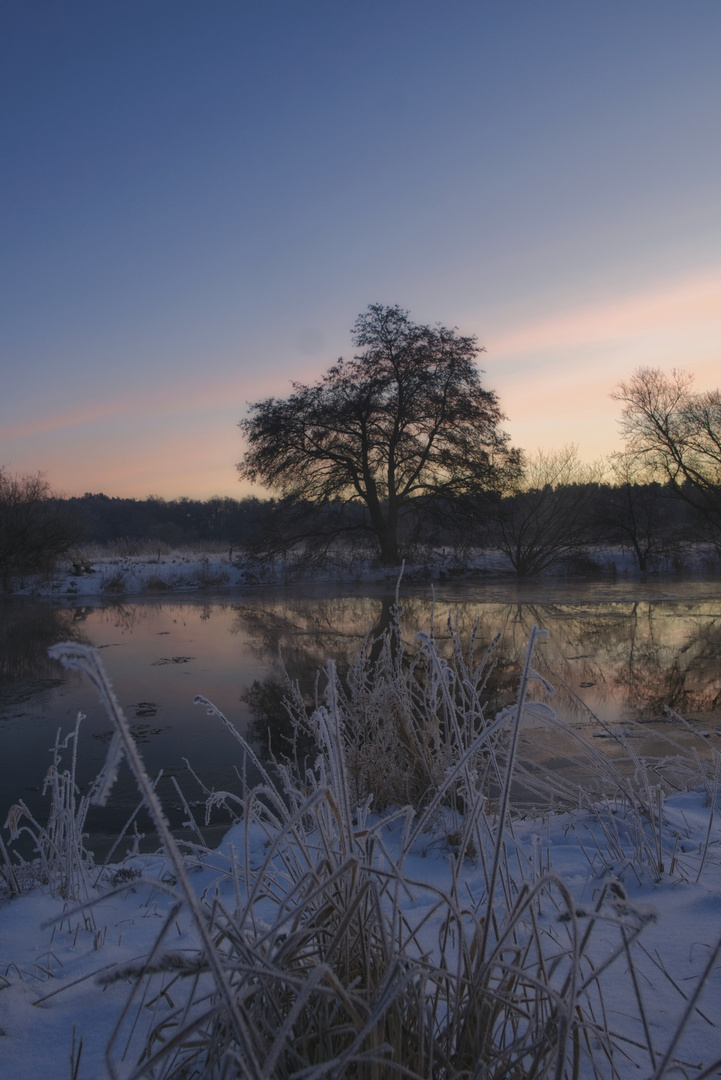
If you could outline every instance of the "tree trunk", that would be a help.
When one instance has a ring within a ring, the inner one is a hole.
[[[382,530],[378,529],[377,534],[380,546],[380,559],[383,566],[395,566],[399,565],[400,561],[397,532],[397,523],[394,521],[387,520]]]
[[[400,563],[400,558],[397,539],[397,534],[387,531],[379,537],[381,552],[380,557],[382,565],[387,566],[398,566]]]
[[[390,504],[384,513],[379,503],[373,504],[369,501],[368,505],[371,515],[371,521],[379,543],[381,564],[385,566],[399,566],[400,558],[398,543],[398,516],[397,509]]]

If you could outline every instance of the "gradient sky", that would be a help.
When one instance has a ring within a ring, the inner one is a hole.
[[[694,371],[699,390],[721,384],[721,5],[717,0],[124,0],[3,0],[0,38],[2,383],[0,393],[0,463],[14,472],[44,470],[53,487],[67,494],[240,496],[235,466],[243,451],[237,424],[248,400],[288,394],[291,380],[313,381],[340,355],[352,352],[348,330],[371,302],[402,305],[418,322],[441,322],[480,339],[485,385],[498,391],[514,444],[530,450],[576,442],[584,460],[618,449],[617,406],[607,395],[640,364]]]

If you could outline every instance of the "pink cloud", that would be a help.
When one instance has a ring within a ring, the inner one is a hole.
[[[616,301],[567,309],[547,317],[518,323],[485,340],[488,355],[482,358],[488,381],[499,393],[514,443],[529,450],[578,442],[581,456],[590,459],[618,449],[618,407],[609,396],[615,385],[640,365],[657,366],[667,370],[674,365],[694,373],[698,389],[711,389],[719,384],[721,345],[721,269],[643,290]]]
[[[555,348],[564,349],[605,343],[611,340],[658,333],[662,330],[700,324],[710,324],[721,327],[721,269],[692,278],[638,292],[620,300],[563,311],[547,319],[543,319],[512,328],[485,342],[488,352],[494,359],[520,353],[534,353]]]
[[[263,384],[269,377],[256,378],[237,377],[220,381],[210,377],[200,382],[167,383],[104,401],[90,400],[75,409],[48,413],[43,416],[22,421],[2,428],[2,440],[21,439],[89,425],[99,421],[128,414],[136,418],[142,415],[163,416],[194,409],[202,410],[226,405],[230,400],[237,404],[238,419],[242,414],[246,399],[271,392]]]

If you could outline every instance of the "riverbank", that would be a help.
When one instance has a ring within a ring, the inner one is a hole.
[[[263,563],[247,560],[231,549],[216,550],[155,548],[149,543],[130,545],[128,550],[81,549],[57,567],[53,574],[18,579],[6,595],[89,599],[197,592],[230,592],[262,585],[297,583],[320,584],[345,583],[384,584],[396,582],[401,567],[380,567],[375,560],[355,558],[343,554],[319,567],[304,564],[301,560]],[[642,575],[631,552],[612,548],[588,548],[573,558],[557,563],[533,580],[648,580],[660,575],[681,576],[721,575],[721,555],[712,545],[690,545],[672,557],[655,559],[651,571]],[[517,579],[507,558],[496,550],[481,550],[461,555],[445,551],[428,552],[423,558],[405,563],[404,580],[418,583],[476,579]]]
[[[106,869],[88,893],[93,907],[82,909],[43,886],[0,906],[0,1070],[12,1079],[96,1080],[107,1075],[106,1045],[120,1077],[132,1074],[151,1029],[172,1035],[187,995],[189,974],[179,979],[179,959],[198,956],[198,936],[187,907],[177,913],[172,868],[163,854],[156,857],[130,857]],[[630,938],[638,928],[638,941],[629,946],[630,970],[623,954],[612,963],[602,978],[605,1011],[596,1017],[595,1047],[582,1047],[579,1077],[593,1077],[589,1053],[596,1055],[600,1077],[611,1073],[602,1048],[607,1038],[616,1041],[616,1076],[651,1075],[641,1013],[630,973],[635,978],[657,1064],[661,1062],[703,976],[718,937],[718,899],[721,894],[721,827],[701,791],[674,797],[665,803],[669,826],[682,834],[676,859],[656,882],[636,878],[629,836],[622,831],[616,866],[626,866],[622,888],[602,904],[588,961],[610,957],[622,922]],[[526,888],[542,877],[535,867],[560,876],[576,908],[571,924],[584,934],[604,888],[602,876],[593,865],[595,844],[608,845],[608,837],[583,813],[526,821],[514,825],[513,843],[518,865],[525,868]],[[442,835],[423,834],[405,855],[402,866],[404,934],[416,934],[420,950],[437,957],[448,911],[438,900],[455,886],[468,897],[483,897],[484,883],[478,859],[466,858],[459,866],[454,851]],[[193,889],[198,897],[235,910],[232,855],[241,862],[246,851],[257,865],[267,851],[268,837],[256,827],[246,839],[242,827],[235,827],[216,852],[187,857]],[[721,1057],[721,1032],[718,1019],[721,970],[712,964],[702,996],[694,1002],[681,1039],[670,1057],[685,1063],[685,1075],[692,1077]],[[399,822],[380,830],[370,821],[387,854],[374,860],[379,881],[397,863],[403,835]],[[566,941],[564,895],[549,889],[542,894],[546,909],[544,932]],[[162,925],[169,925],[166,949],[177,958],[175,972],[167,958],[152,975],[142,958],[152,954]],[[273,925],[270,904],[252,918],[256,940]],[[286,916],[289,927],[299,908],[291,906]],[[132,983],[139,979],[140,996],[132,998]]]
[[[0,857],[0,1069],[14,1080],[96,1080],[100,1077],[156,1076],[216,1076],[222,1060],[233,1054],[235,1074],[282,1080],[296,1073],[400,1077],[457,1076],[484,1059],[492,1073],[600,1080],[630,1076],[708,1078],[721,1068],[719,897],[721,893],[721,801],[718,757],[669,746],[662,758],[640,758],[622,732],[613,737],[636,766],[632,782],[577,732],[570,733],[528,691],[540,679],[531,666],[534,628],[516,702],[493,719],[483,719],[484,662],[476,664],[459,649],[446,661],[426,636],[418,658],[422,674],[395,664],[391,651],[361,662],[363,676],[342,692],[330,663],[325,707],[308,718],[302,700],[295,703],[299,723],[315,733],[316,757],[301,770],[264,771],[256,784],[243,784],[250,747],[235,733],[240,767],[235,788],[208,793],[208,808],[227,809],[236,820],[217,849],[206,848],[191,806],[186,805],[185,840],[170,837],[124,719],[106,683],[99,652],[74,644],[51,650],[98,688],[121,741],[109,750],[100,791],[111,788],[122,745],[163,842],[159,854],[140,856],[130,827],[105,865],[97,865],[82,838],[88,803],[75,786],[77,732],[55,749],[48,779],[53,808],[45,825],[16,805],[8,817],[10,840],[32,836],[36,858]],[[570,783],[517,753],[516,733],[534,719],[566,736],[569,750],[601,787]],[[513,808],[513,778],[535,782],[537,810]],[[412,794],[410,807],[397,799],[402,790]]]

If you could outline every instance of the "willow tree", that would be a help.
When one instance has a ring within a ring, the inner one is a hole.
[[[440,501],[452,508],[463,497],[477,496],[503,485],[506,474],[516,469],[517,457],[500,426],[503,416],[495,393],[482,387],[476,359],[482,350],[474,337],[460,336],[454,328],[414,324],[403,309],[375,304],[357,318],[351,335],[357,353],[349,361],[342,358],[314,385],[293,383],[293,393],[285,399],[270,398],[251,405],[249,416],[240,422],[248,447],[238,467],[241,477],[262,484],[282,497],[289,509],[300,504],[340,508],[361,503],[365,514],[344,525],[342,515],[325,514],[321,520],[329,535],[349,527],[366,529],[375,536],[382,562],[391,566],[399,561],[399,530],[404,517]]]

